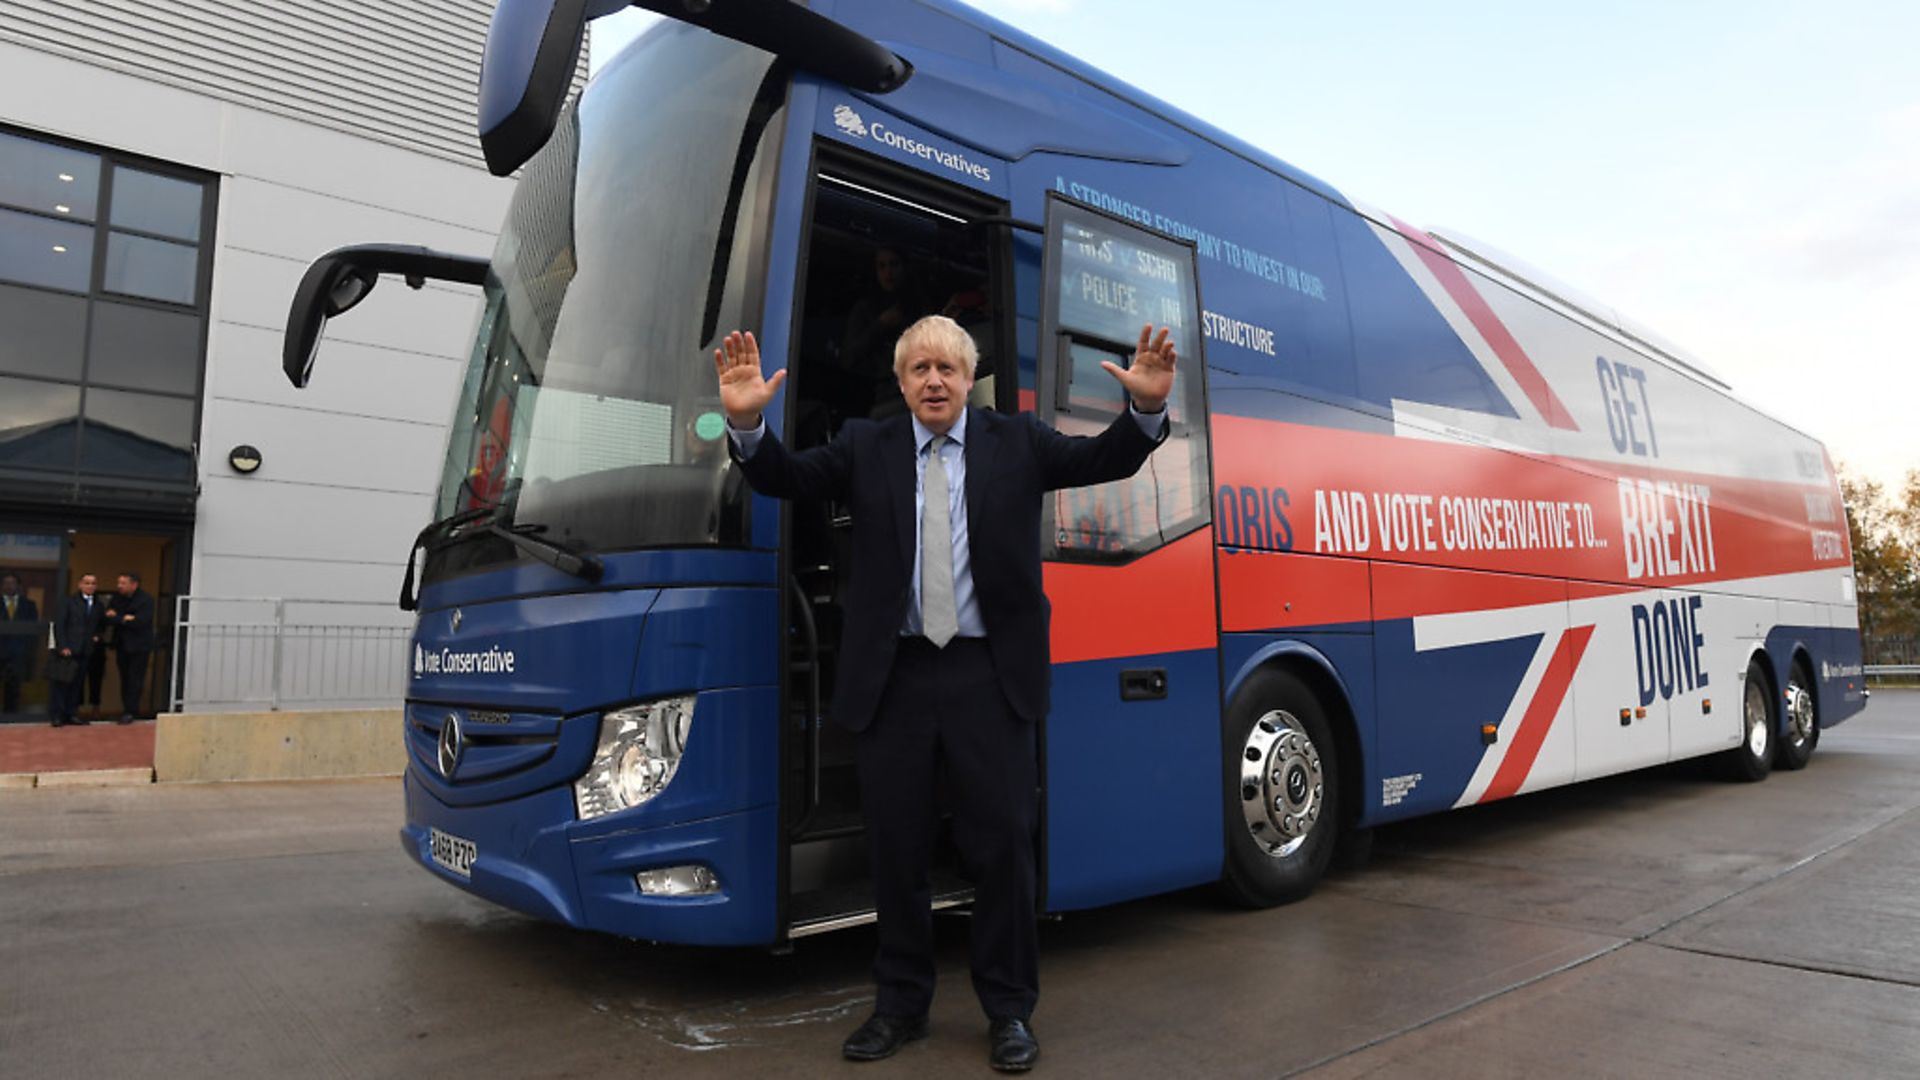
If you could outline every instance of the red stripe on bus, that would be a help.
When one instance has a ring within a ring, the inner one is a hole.
[[[1483,337],[1540,414],[1551,427],[1578,431],[1579,427],[1537,367],[1459,267],[1446,255],[1430,247],[1426,238],[1410,225],[1394,218],[1395,228],[1409,240],[1414,251]]]
[[[1810,521],[1807,496],[1815,494],[1838,506],[1829,483],[1727,476],[1507,451],[1464,444],[1218,414],[1213,419],[1218,527],[1223,545],[1258,548],[1278,546],[1310,554],[1652,588],[1685,587],[1847,567],[1844,525]]]
[[[1222,629],[1229,632],[1369,622],[1372,618],[1368,563],[1364,560],[1249,550],[1223,549],[1219,562]]]
[[[1397,563],[1373,563],[1374,618],[1382,621],[1453,613],[1512,608],[1564,602],[1569,594],[1565,580]]]
[[[1511,796],[1520,789],[1531,769],[1565,697],[1595,627],[1588,625],[1569,629],[1561,638],[1541,682],[1521,721],[1506,755],[1480,801],[1486,802]]]
[[[1083,563],[1049,562],[1043,564],[1044,589],[1052,602],[1051,649],[1054,664],[1217,648],[1213,570],[1213,530],[1204,528],[1128,564],[1117,566]]]

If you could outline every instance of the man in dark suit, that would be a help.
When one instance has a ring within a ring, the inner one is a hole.
[[[127,725],[140,715],[140,702],[154,640],[154,602],[142,589],[138,572],[128,571],[118,575],[117,595],[110,599],[104,620],[113,626],[117,666],[121,682],[122,713],[117,722]]]
[[[935,777],[946,775],[955,801],[955,840],[977,884],[970,957],[974,989],[989,1019],[990,1063],[999,1070],[1024,1071],[1037,1059],[1038,1045],[1029,1026],[1038,986],[1035,837],[1038,818],[1036,724],[1048,710],[1050,608],[1042,590],[1039,544],[1042,497],[1047,490],[1119,480],[1134,473],[1163,438],[1176,358],[1166,332],[1144,328],[1131,366],[1103,365],[1123,385],[1132,406],[1099,436],[1076,438],[1048,429],[1029,414],[1010,416],[966,407],[978,353],[969,335],[945,316],[928,316],[909,327],[895,346],[895,374],[910,413],[878,421],[850,420],[833,442],[793,455],[766,433],[761,414],[786,376],[784,370],[765,380],[753,335],[730,334],[714,354],[733,450],[754,489],[782,498],[841,500],[852,507],[852,555],[833,718],[853,731],[879,919],[875,1012],[842,1046],[848,1059],[875,1060],[924,1035],[935,979],[928,871],[935,830]]]
[[[105,610],[104,599],[96,597],[97,579],[93,574],[83,574],[79,580],[77,592],[66,600],[53,625],[56,655],[74,660],[73,677],[65,681],[51,680],[52,726],[87,723],[79,714],[82,689],[93,654],[101,648],[98,641]]]
[[[37,604],[20,592],[20,580],[14,573],[0,574],[0,713],[18,713],[21,685],[32,677],[33,657],[44,645]]]

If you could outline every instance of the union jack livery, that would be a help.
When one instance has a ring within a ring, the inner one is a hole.
[[[898,411],[890,342],[912,317],[944,311],[980,345],[974,408],[1027,412],[1069,434],[1102,430],[1124,406],[1101,362],[1126,363],[1143,323],[1169,328],[1180,359],[1165,444],[1131,480],[1052,496],[1039,542],[1052,612],[1052,705],[1041,732],[1043,906],[1068,911],[1212,881],[1256,906],[1304,896],[1342,843],[1362,843],[1372,825],[1689,757],[1713,755],[1736,780],[1806,766],[1822,732],[1865,704],[1847,530],[1832,468],[1820,444],[1749,407],[1710,369],[1609,309],[1470,239],[1420,230],[952,0],[749,0],[711,5],[640,3],[669,15],[563,106],[584,21],[621,3],[500,0],[480,90],[481,144],[491,168],[523,175],[491,259],[396,248],[342,249],[315,263],[294,306],[286,370],[304,384],[319,329],[385,271],[481,284],[486,301],[453,423],[434,520],[421,534],[414,662],[408,697],[405,849],[431,874],[519,911],[627,936],[705,944],[772,944],[872,917],[850,736],[833,725],[823,688],[862,657],[839,649],[850,509],[756,498],[729,463],[707,355],[727,329],[753,328],[772,369],[790,371],[768,425],[796,450],[832,441],[846,420]],[[927,887],[936,906],[967,903],[969,883],[949,853]]]

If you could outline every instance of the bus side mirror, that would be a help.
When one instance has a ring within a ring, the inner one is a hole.
[[[400,273],[411,287],[419,289],[428,278],[477,285],[484,283],[488,265],[487,259],[446,254],[421,247],[393,245],[357,245],[333,250],[314,261],[303,275],[290,307],[283,349],[283,370],[293,387],[302,388],[308,384],[327,320],[352,309],[371,293],[381,273]]]
[[[506,176],[526,162],[548,141],[572,85],[587,22],[631,6],[643,8],[770,52],[814,74],[856,90],[885,94],[897,88],[911,76],[911,65],[881,45],[791,0],[506,0],[499,0],[489,26],[479,86],[478,134],[487,167],[494,176]]]

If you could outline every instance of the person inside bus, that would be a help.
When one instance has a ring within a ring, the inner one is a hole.
[[[733,331],[714,354],[731,449],[754,489],[779,498],[842,501],[852,507],[852,551],[840,653],[866,662],[841,664],[835,679],[832,719],[853,732],[878,919],[875,1013],[842,1044],[845,1058],[876,1060],[925,1035],[935,973],[928,875],[936,823],[935,782],[944,777],[955,809],[954,839],[976,888],[970,949],[973,987],[989,1020],[990,1064],[1003,1071],[1025,1071],[1039,1055],[1029,1020],[1038,995],[1035,834],[1038,822],[1036,724],[1047,713],[1050,675],[1048,603],[1042,591],[1039,544],[1042,498],[1050,490],[1130,477],[1167,436],[1166,407],[1177,360],[1167,331],[1144,327],[1130,367],[1103,365],[1122,387],[1129,404],[1098,436],[1065,436],[1026,414],[1007,415],[966,405],[978,361],[974,342],[954,320],[934,314],[909,326],[894,346],[894,376],[909,413],[877,421],[849,421],[833,443],[794,453],[767,434],[762,414],[786,377],[784,368],[765,379],[755,337]]]
[[[869,288],[854,304],[848,314],[838,360],[849,381],[846,415],[869,415],[875,408],[899,412],[892,388],[892,346],[905,327],[932,309],[910,273],[905,257],[895,248],[883,246],[874,250]]]

